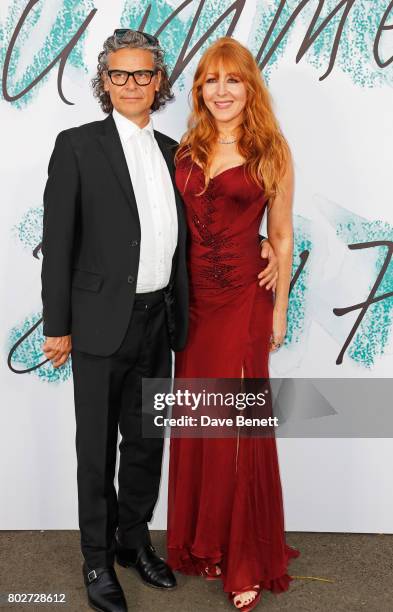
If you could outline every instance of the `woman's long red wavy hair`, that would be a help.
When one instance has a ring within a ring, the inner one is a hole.
[[[288,144],[281,131],[273,111],[271,98],[256,62],[250,51],[239,42],[229,37],[222,37],[213,43],[205,52],[201,58],[195,73],[192,89],[192,111],[188,123],[188,129],[182,138],[176,154],[177,161],[190,154],[192,159],[202,167],[205,177],[205,190],[209,182],[210,165],[214,155],[218,132],[215,120],[203,101],[202,88],[208,72],[216,72],[221,64],[228,73],[236,74],[245,83],[247,91],[247,101],[243,113],[243,122],[239,129],[238,144],[238,151],[246,161],[245,167],[252,180],[263,188],[266,198],[272,202],[279,191],[279,183],[285,171],[290,153]]]

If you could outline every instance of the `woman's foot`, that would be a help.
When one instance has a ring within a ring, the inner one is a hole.
[[[252,589],[245,591],[232,593],[233,603],[236,608],[244,612],[252,610],[257,604],[260,598],[260,589],[259,585],[254,585]]]
[[[209,565],[204,568],[203,575],[209,580],[213,580],[218,578],[221,574],[221,570],[219,566],[220,565],[212,564],[214,565]]]

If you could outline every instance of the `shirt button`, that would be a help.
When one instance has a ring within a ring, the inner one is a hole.
[[[132,240],[131,242],[131,246],[134,247],[138,246],[139,242],[138,244],[138,240]]]
[[[131,275],[129,275],[127,280],[129,284],[133,284],[135,280],[135,278]]]

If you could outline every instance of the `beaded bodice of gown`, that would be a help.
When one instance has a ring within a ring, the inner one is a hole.
[[[225,170],[211,179],[205,192],[199,195],[204,186],[204,176],[201,168],[188,157],[179,160],[176,175],[176,181],[185,203],[187,221],[189,230],[188,263],[190,274],[190,282],[193,287],[218,288],[234,288],[256,282],[257,276],[264,266],[260,256],[258,233],[266,202],[262,188],[257,186],[246,174],[245,165],[239,165]]]

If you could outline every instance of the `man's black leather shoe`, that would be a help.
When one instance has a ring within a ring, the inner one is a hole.
[[[127,612],[127,605],[122,588],[117,578],[114,568],[112,567],[89,569],[85,563],[83,566],[83,573],[85,584],[87,588],[87,595],[89,606],[93,609],[99,612]]]
[[[176,579],[170,567],[159,557],[158,557],[154,548],[150,543],[138,549],[129,549],[124,547],[117,541],[116,557],[118,564],[127,568],[132,568],[136,570],[144,583],[151,587],[165,589],[172,589],[176,587]]]

